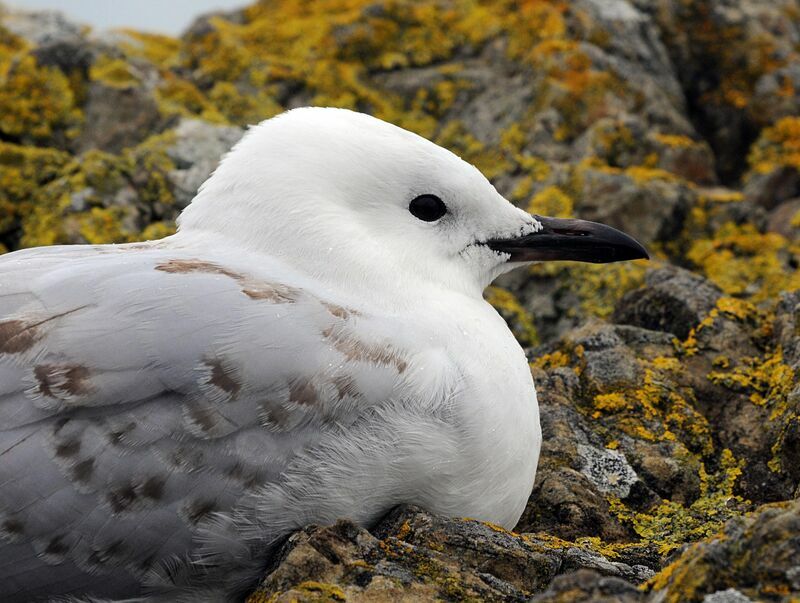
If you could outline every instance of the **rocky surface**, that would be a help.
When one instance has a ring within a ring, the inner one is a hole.
[[[247,126],[288,108],[309,104],[343,106],[369,112],[433,139],[476,164],[508,199],[531,212],[601,220],[629,231],[648,245],[652,261],[607,265],[543,264],[507,275],[486,292],[527,351],[539,394],[544,440],[534,493],[514,534],[471,520],[447,519],[400,507],[369,530],[346,523],[304,529],[289,540],[252,601],[328,600],[679,601],[789,601],[800,595],[797,497],[800,490],[800,271],[800,3],[796,0],[577,0],[393,2],[383,0],[303,3],[277,0],[200,18],[178,39],[130,31],[94,32],[55,14],[0,10],[0,251],[47,244],[121,242],[165,236],[204,178]]]
[[[542,591],[559,575],[572,572],[579,568],[591,568],[594,575],[618,578],[615,582],[635,591],[625,579],[640,583],[654,575],[649,568],[608,559],[593,549],[592,544],[577,545],[545,535],[511,533],[497,526],[467,519],[454,520],[433,516],[415,507],[398,507],[370,531],[343,520],[330,527],[309,527],[291,536],[276,561],[277,565],[248,600],[252,603],[263,601],[313,601],[322,596],[334,599],[354,601],[393,600],[442,600],[525,601],[534,593]]]

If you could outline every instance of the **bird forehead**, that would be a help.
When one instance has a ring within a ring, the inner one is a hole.
[[[246,138],[257,139],[262,145],[280,150],[281,155],[303,160],[323,156],[333,160],[330,165],[318,164],[319,169],[325,170],[352,161],[355,167],[366,168],[378,166],[387,171],[402,171],[412,167],[416,171],[433,171],[437,168],[447,171],[468,170],[471,166],[449,151],[419,135],[371,116],[342,109],[324,108],[299,108],[264,122],[249,132]]]

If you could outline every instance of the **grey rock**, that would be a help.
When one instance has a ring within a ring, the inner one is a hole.
[[[240,25],[246,23],[246,17],[244,9],[235,9],[227,11],[215,11],[203,14],[195,19],[184,32],[181,37],[185,39],[201,37],[216,30],[212,21],[216,18]]]
[[[70,194],[70,210],[77,212],[81,212],[86,210],[89,204],[86,202],[96,194],[95,190],[91,186]]]
[[[711,594],[706,594],[703,598],[703,603],[753,603],[751,599],[743,594],[738,590],[734,588],[729,588],[727,589],[718,591]]]
[[[614,312],[612,319],[616,322],[674,334],[681,339],[686,339],[691,329],[695,326],[708,314],[722,294],[719,289],[701,276],[679,268],[671,266],[647,272],[645,286],[627,294],[621,299]]]
[[[790,583],[795,590],[800,590],[800,565],[794,566],[786,570],[785,574]]]
[[[772,210],[767,217],[766,231],[775,232],[790,240],[793,240],[800,236],[800,227],[792,224],[793,220],[800,212],[800,198],[794,198],[783,202]]]
[[[391,93],[407,98],[412,98],[422,89],[432,90],[443,81],[454,81],[462,87],[451,107],[443,115],[443,119],[458,118],[477,139],[486,144],[497,144],[502,131],[510,125],[523,119],[533,99],[536,82],[535,74],[524,71],[506,59],[504,46],[497,40],[488,44],[478,57],[460,57],[458,63],[420,67],[414,67],[375,74],[372,79],[376,84]]]
[[[615,577],[609,577],[590,569],[582,569],[555,578],[547,590],[531,599],[531,603],[560,603],[566,601],[576,602],[611,603],[639,603],[645,601],[646,596],[628,581]]]
[[[794,368],[800,368],[800,322],[800,291],[782,293],[776,311],[776,318],[774,328],[774,337],[777,344],[781,346],[786,361]]]
[[[655,179],[640,183],[624,173],[613,173],[589,167],[582,172],[582,187],[580,199],[576,206],[576,213],[583,218],[602,222],[623,229],[643,243],[672,240],[681,230],[690,207],[695,203],[695,193],[682,183],[674,181]]]
[[[403,595],[418,600],[449,600],[524,601],[534,594],[545,590],[557,574],[590,567],[594,574],[613,577],[617,582],[608,583],[607,588],[623,589],[623,575],[645,580],[650,574],[648,570],[610,561],[601,555],[580,546],[564,547],[539,538],[534,534],[519,535],[473,520],[450,519],[430,514],[418,508],[405,506],[394,509],[370,531],[341,520],[331,527],[308,527],[291,536],[279,555],[276,563],[256,592],[287,602],[302,591],[304,581],[336,585],[352,600],[375,600],[370,597],[381,596],[380,600],[395,600]]]
[[[6,9],[3,13],[3,26],[14,34],[23,38],[35,46],[40,46],[68,40],[76,41],[82,39],[83,27],[69,20],[62,12],[55,10],[31,11],[15,9]]]
[[[81,153],[92,148],[114,153],[136,145],[152,134],[158,132],[165,124],[153,95],[147,90],[137,87],[129,87],[121,88],[109,86],[96,81],[90,84],[85,109],[86,118],[83,130],[75,143],[76,150]]]
[[[94,49],[85,36],[84,28],[66,18],[62,12],[49,10],[41,11],[28,11],[15,9],[3,13],[3,26],[13,33],[25,39],[33,45],[32,53],[40,65],[54,66],[68,73],[76,69],[86,75],[94,57]]]
[[[169,175],[174,187],[174,191],[177,207],[182,208],[189,204],[200,186],[211,174],[218,164],[221,158],[244,134],[244,129],[236,127],[214,125],[197,119],[182,119],[174,131],[176,140],[167,150],[167,154],[177,167]]]
[[[800,196],[800,172],[793,167],[783,166],[764,174],[757,173],[750,176],[744,188],[745,199],[767,209],[772,209],[783,202],[794,197]]]

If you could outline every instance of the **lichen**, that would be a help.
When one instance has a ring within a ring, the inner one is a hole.
[[[534,195],[526,209],[531,214],[563,218],[573,217],[574,213],[574,203],[571,197],[555,186],[548,186]]]
[[[773,126],[766,128],[762,131],[758,140],[752,146],[747,159],[753,174],[766,174],[780,167],[787,167],[800,170],[800,117],[786,117],[776,122]]]
[[[789,242],[778,233],[761,233],[751,224],[739,224],[729,222],[724,224],[709,238],[696,239],[691,245],[685,257],[706,276],[729,295],[739,295],[756,302],[774,298],[782,291],[792,291],[800,288],[800,272],[789,267],[800,262],[800,247]]]
[[[614,430],[636,439],[671,442],[687,454],[709,455],[714,449],[708,420],[695,409],[693,393],[678,385],[676,377],[681,369],[680,363],[675,357],[657,357],[650,359],[639,359],[643,377],[641,386],[596,394],[589,408],[583,409],[594,419],[600,419],[613,426]]]
[[[314,581],[304,581],[294,588],[302,593],[303,591],[321,595],[327,600],[340,601],[345,601],[346,599],[344,591],[336,585],[323,583]]]
[[[75,99],[68,77],[55,67],[39,66],[33,55],[23,54],[4,64],[0,62],[0,133],[7,140],[39,144],[53,142],[63,144],[63,140],[74,138],[78,132],[78,127],[82,119],[80,110],[75,106]],[[64,137],[60,142],[58,136]]]
[[[612,314],[617,303],[625,293],[639,287],[644,282],[645,261],[599,265],[593,264],[576,264],[564,262],[550,262],[533,265],[529,270],[531,275],[538,277],[556,278],[563,283],[564,288],[579,298],[579,306],[570,310],[570,315],[580,311],[583,315],[607,318]]]
[[[662,554],[666,554],[684,545],[717,534],[727,520],[740,514],[739,508],[745,505],[745,501],[732,492],[741,473],[742,461],[736,459],[730,450],[724,449],[720,456],[720,470],[713,474],[708,474],[704,465],[700,465],[700,496],[688,506],[664,499],[660,505],[646,512],[638,512],[632,511],[617,499],[611,499],[613,512],[620,519],[631,524],[638,535],[646,542],[657,545]]]
[[[43,149],[0,142],[0,241],[5,247],[12,249],[18,246],[22,224],[37,208],[43,195],[41,189],[56,178],[70,159],[69,154],[53,149]]]
[[[534,345],[538,343],[538,335],[532,319],[529,314],[512,293],[499,287],[494,286],[487,288],[485,293],[485,297],[488,302],[493,305],[509,324],[510,328],[522,345],[529,346]]]
[[[90,76],[91,80],[100,82],[108,86],[116,88],[125,88],[137,86],[141,83],[130,64],[124,60],[106,55],[100,55],[93,63],[90,70]]]

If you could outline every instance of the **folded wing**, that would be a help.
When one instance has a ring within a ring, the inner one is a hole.
[[[82,593],[90,583],[96,596],[134,596],[147,573],[167,559],[188,555],[195,545],[197,532],[210,518],[230,512],[244,496],[277,480],[292,458],[324,433],[351,423],[364,408],[391,398],[409,363],[408,357],[379,338],[364,340],[356,327],[371,318],[320,291],[278,264],[253,268],[246,258],[216,255],[200,258],[191,253],[146,244],[114,247],[63,247],[20,252],[0,257],[0,596],[5,601],[28,600],[38,594]]]

